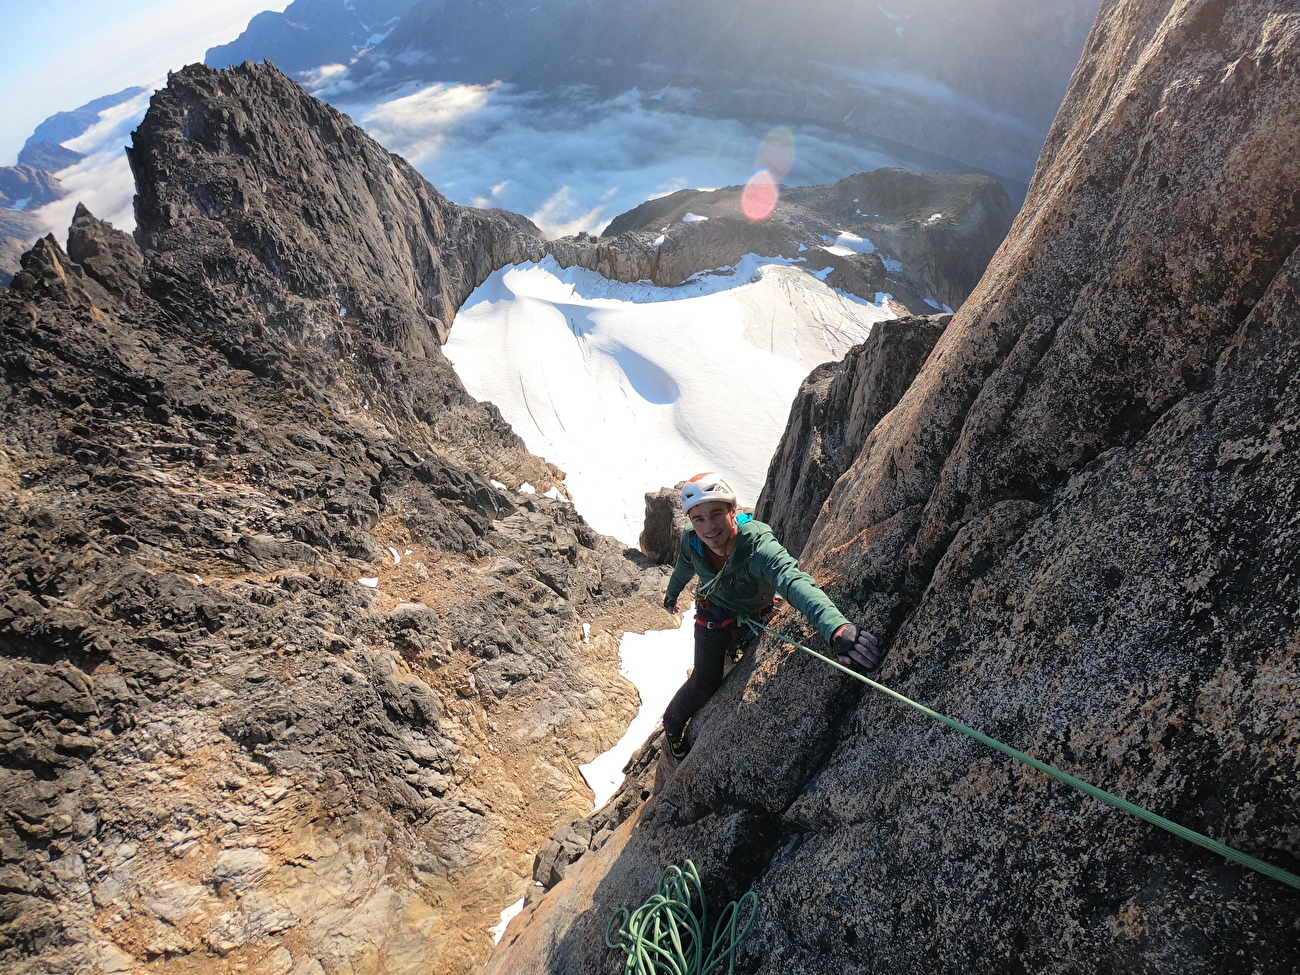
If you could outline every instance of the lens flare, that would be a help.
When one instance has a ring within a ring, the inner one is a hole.
[[[777,181],[767,169],[761,169],[750,179],[742,191],[741,208],[745,217],[751,221],[763,220],[771,214],[779,198],[779,187]]]
[[[755,169],[767,170],[779,180],[787,176],[793,167],[796,150],[794,133],[786,126],[777,126],[765,137],[756,154]]]

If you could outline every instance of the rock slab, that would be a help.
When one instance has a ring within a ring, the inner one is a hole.
[[[873,426],[811,526],[802,559],[840,604],[887,639],[883,683],[1160,814],[1294,872],[1300,867],[1300,711],[1300,535],[1300,214],[1293,193],[1300,180],[1300,20],[1292,9],[1256,0],[1107,0],[1102,9],[1009,237],[896,406]],[[492,972],[599,972],[619,965],[600,933],[612,913],[643,902],[665,864],[693,858],[715,904],[756,889],[760,915],[737,966],[748,972],[1288,972],[1300,970],[1300,918],[1295,891],[1100,805],[874,694],[798,652],[771,642],[735,670],[699,717],[699,739],[666,788],[647,802],[620,851],[580,862],[567,895],[557,887],[513,933],[528,954],[499,950]],[[806,643],[816,637],[788,615],[776,625]]]

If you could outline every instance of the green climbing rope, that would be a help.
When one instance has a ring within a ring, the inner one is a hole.
[[[1300,877],[1281,868],[1232,848],[1101,789],[912,700],[894,690],[871,679],[747,616],[741,616],[740,621],[754,628],[763,630],[864,683],[876,690],[920,712],[1093,798],[1130,814],[1181,838],[1282,883],[1300,889]]]
[[[692,861],[687,860],[683,869],[673,864],[661,876],[656,892],[634,913],[622,908],[610,920],[604,933],[607,947],[620,949],[627,955],[623,975],[709,975],[725,961],[728,975],[734,975],[736,949],[751,931],[757,911],[758,896],[752,891],[726,906],[716,924],[706,952],[704,934],[707,924],[707,905],[698,871]],[[744,924],[737,932],[739,919],[746,910]]]

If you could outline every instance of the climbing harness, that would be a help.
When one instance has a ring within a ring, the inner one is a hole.
[[[901,694],[819,653],[752,618],[742,614],[739,619],[756,631],[761,629],[866,684],[872,688],[922,713],[1091,797],[1130,814],[1181,838],[1282,883],[1300,889],[1300,877],[1274,865],[1234,849],[1088,783],[912,700]]]
[[[715,629],[724,629],[737,625],[737,619],[733,617],[719,621],[705,620],[697,617],[695,623],[696,626],[712,630]]]
[[[707,906],[698,870],[688,859],[682,869],[673,864],[663,872],[655,893],[633,912],[621,908],[610,920],[604,933],[607,947],[621,949],[626,955],[624,975],[709,975],[725,961],[728,975],[735,975],[735,951],[751,931],[757,912],[758,898],[752,890],[724,908],[715,926],[706,952],[704,933],[707,923]],[[738,925],[743,912],[747,912],[743,925]]]

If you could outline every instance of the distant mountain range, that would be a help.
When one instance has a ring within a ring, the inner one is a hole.
[[[45,119],[26,141],[18,156],[16,166],[0,167],[0,286],[7,286],[18,267],[18,258],[42,231],[39,223],[29,212],[65,196],[65,190],[53,174],[80,161],[84,155],[61,145],[83,134],[100,120],[100,113],[142,93],[145,88],[129,88],[114,94],[95,99],[71,111],[60,112]]]
[[[420,82],[509,83],[523,90],[559,91],[574,85],[611,93],[639,87],[648,99],[728,117],[813,122],[862,132],[940,154],[1020,183],[1027,182],[1099,6],[1099,0],[892,0],[888,4],[845,3],[840,0],[499,0],[490,4],[464,0],[295,0],[283,13],[260,13],[236,41],[210,50],[205,59],[213,67],[266,58],[305,81],[318,79],[323,66],[338,65],[322,95],[338,99],[370,97]]]

